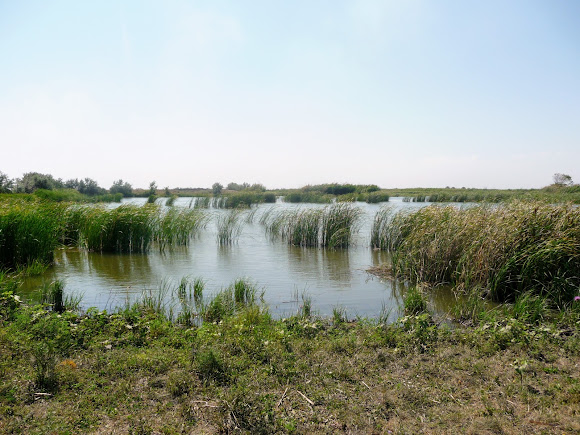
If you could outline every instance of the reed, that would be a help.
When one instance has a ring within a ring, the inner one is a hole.
[[[249,281],[243,278],[235,281],[233,284],[217,293],[207,304],[204,304],[202,315],[203,321],[208,322],[218,322],[234,314],[243,310],[257,305],[256,297],[257,295],[257,289],[255,285]]]
[[[107,209],[103,207],[93,207],[85,209],[80,229],[82,242],[90,250],[101,252],[146,252],[155,238],[157,223],[160,212],[158,207],[151,205],[140,207],[129,205],[122,205],[114,209]]]
[[[352,237],[358,228],[358,223],[362,213],[360,209],[346,203],[340,203],[320,209],[302,209],[290,211],[284,211],[276,213],[272,208],[263,214],[260,221],[265,228],[267,234],[273,238],[281,237],[291,245],[305,247],[346,248],[352,243]]]
[[[191,238],[198,234],[200,230],[204,229],[207,225],[208,221],[208,215],[198,209],[172,208],[163,214],[158,215],[154,238],[161,250],[168,246],[183,246],[188,244]]]
[[[169,207],[173,206],[175,202],[175,200],[179,197],[176,195],[170,195],[167,199],[165,203],[166,206]]]
[[[346,248],[351,245],[353,233],[359,228],[357,226],[362,212],[360,209],[345,203],[341,203],[325,208],[321,216],[321,247],[336,248]]]
[[[331,195],[318,192],[293,192],[283,196],[283,201],[290,203],[320,203],[324,204],[331,203],[334,197]]]
[[[377,246],[392,251],[392,265],[394,273],[418,281],[423,281],[434,284],[451,283],[459,289],[478,287],[498,301],[512,301],[526,292],[548,298],[551,304],[562,306],[570,303],[580,287],[580,209],[569,205],[548,205],[543,203],[515,202],[496,207],[481,206],[464,209],[452,207],[427,207],[410,214],[398,213],[391,217]]]
[[[17,199],[0,201],[0,269],[14,269],[20,266],[25,266],[38,262],[50,265],[53,259],[53,253],[61,238],[64,226],[64,221],[63,217],[65,209],[64,204],[41,201],[25,201]]]
[[[216,221],[217,233],[217,240],[219,245],[228,245],[236,243],[242,231],[242,225],[241,218],[242,214],[239,209],[233,209],[218,216]]]
[[[305,247],[313,247],[320,246],[321,217],[323,212],[319,209],[306,209],[287,213],[282,216],[280,220],[283,224],[282,235],[291,245]]]

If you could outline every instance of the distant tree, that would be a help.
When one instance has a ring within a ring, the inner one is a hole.
[[[34,172],[29,173],[25,173],[22,178],[17,180],[17,191],[25,193],[31,193],[38,189],[43,189],[50,190],[57,189],[65,187],[64,186],[61,180],[55,180],[51,174],[45,174]]]
[[[79,190],[79,180],[75,178],[76,179],[70,179],[65,181],[64,183],[64,187],[68,189],[72,189]]]
[[[570,175],[559,173],[557,173],[553,175],[553,181],[555,185],[560,186],[571,186],[573,183],[572,178]]]
[[[109,190],[111,194],[120,193],[125,197],[129,197],[133,196],[133,192],[132,185],[127,182],[125,182],[121,179],[118,180],[113,182],[113,184]]]
[[[212,185],[213,196],[217,196],[221,194],[223,189],[223,185],[218,182],[217,182]]]
[[[4,173],[0,171],[0,193],[7,193],[11,192],[14,184],[13,180],[12,180]]]
[[[157,187],[157,185],[155,181],[152,181],[149,186],[149,192],[148,192],[150,196],[152,195],[156,195]]]
[[[78,191],[82,194],[93,196],[104,193],[104,189],[98,186],[98,183],[94,180],[90,178],[85,178],[79,182]]]
[[[171,195],[171,193],[169,187],[165,187],[165,195],[166,197],[170,197]]]
[[[259,183],[255,183],[250,186],[249,189],[250,190],[258,192],[265,192],[266,190],[265,186]]]

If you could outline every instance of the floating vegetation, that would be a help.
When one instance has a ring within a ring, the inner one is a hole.
[[[241,220],[242,212],[238,209],[233,209],[218,216],[216,220],[217,234],[217,240],[219,245],[229,245],[237,242],[242,230],[242,224]]]
[[[375,218],[372,237],[374,246],[391,251],[393,273],[415,280],[434,284],[451,283],[462,289],[477,287],[497,301],[515,301],[521,294],[541,295],[560,307],[570,303],[580,287],[580,209],[569,205],[548,205],[541,203],[516,202],[497,207],[474,207],[466,209],[458,209],[454,207],[426,207],[412,213],[396,213],[389,217],[382,210]]]

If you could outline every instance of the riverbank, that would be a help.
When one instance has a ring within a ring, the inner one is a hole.
[[[256,304],[239,302],[234,310],[213,311],[216,322],[169,321],[166,314],[140,302],[111,314],[92,310],[82,314],[48,305],[27,305],[6,291],[0,299],[0,433],[210,433],[236,431],[247,433],[317,433],[340,432],[388,433],[449,432],[482,433],[570,433],[580,431],[580,303],[533,324],[518,319],[509,306],[482,313],[470,327],[435,324],[430,314],[406,301],[408,315],[391,325],[380,320],[346,319],[339,309],[328,320],[314,317],[305,302],[300,313],[287,319],[272,320],[266,308]]]

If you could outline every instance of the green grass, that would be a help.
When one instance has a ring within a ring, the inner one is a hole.
[[[139,433],[330,433],[344,431],[363,433],[432,433],[462,431],[474,433],[494,432],[511,434],[544,432],[575,433],[580,430],[580,383],[576,372],[580,348],[579,309],[571,307],[556,315],[548,313],[536,322],[510,316],[509,308],[494,311],[493,318],[468,328],[439,325],[427,313],[409,314],[390,325],[373,318],[348,323],[339,309],[332,320],[300,315],[278,320],[272,319],[267,310],[254,302],[246,285],[233,283],[226,298],[235,308],[221,312],[217,319],[190,326],[138,304],[113,313],[91,309],[84,314],[66,310],[59,314],[40,306],[24,304],[8,292],[0,292],[0,429],[7,433],[87,433],[104,432]],[[186,280],[184,293],[194,280]]]

